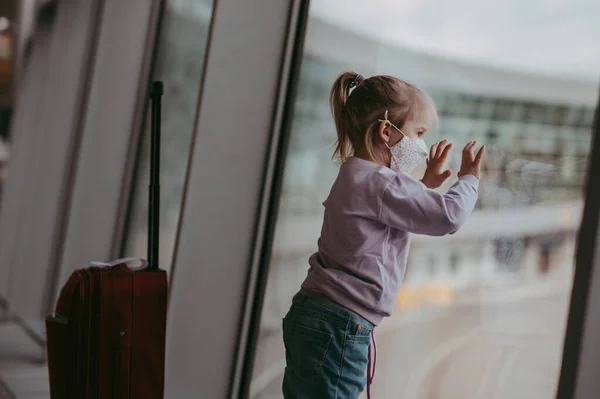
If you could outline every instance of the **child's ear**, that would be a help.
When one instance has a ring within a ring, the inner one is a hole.
[[[383,120],[382,122],[381,120],[378,130],[378,135],[381,140],[385,143],[389,143],[390,139],[390,124],[387,120]]]

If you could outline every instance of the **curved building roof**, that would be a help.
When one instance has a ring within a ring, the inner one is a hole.
[[[487,95],[540,102],[589,106],[594,106],[598,98],[598,81],[547,76],[520,71],[474,64],[429,54],[421,53],[389,44],[379,42],[372,38],[335,26],[312,16],[308,25],[305,49],[305,53],[344,69],[355,70],[365,75],[374,74],[390,74],[428,89],[445,90],[480,95]]]

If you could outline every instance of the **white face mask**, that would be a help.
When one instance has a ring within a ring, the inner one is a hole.
[[[378,120],[381,122],[387,122],[389,123],[404,136],[397,144],[388,147],[391,153],[391,160],[390,167],[393,171],[397,172],[401,171],[409,174],[428,156],[429,152],[428,148],[423,139],[415,139],[408,137],[396,126],[387,120],[388,111],[386,111],[384,120]]]

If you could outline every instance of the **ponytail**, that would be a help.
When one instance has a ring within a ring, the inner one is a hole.
[[[352,155],[353,149],[349,131],[352,127],[348,127],[348,117],[345,115],[346,111],[345,106],[352,88],[361,84],[363,77],[355,72],[346,71],[342,73],[334,82],[330,91],[330,105],[336,128],[337,136],[336,147],[332,158],[339,158],[343,162],[347,158]]]
[[[372,76],[366,79],[361,75],[351,71],[347,71],[338,76],[331,88],[329,98],[330,105],[337,133],[337,139],[333,159],[337,158],[342,162],[359,152],[369,159],[385,163],[389,162],[389,151],[385,146],[378,134],[379,121],[389,110],[388,119],[401,129],[407,120],[419,120],[431,127],[437,123],[437,113],[435,105],[429,96],[424,92],[407,82],[388,75],[380,75]]]

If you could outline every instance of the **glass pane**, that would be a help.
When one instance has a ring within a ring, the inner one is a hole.
[[[158,42],[157,56],[153,79],[164,81],[164,93],[162,106],[161,169],[160,249],[159,254],[161,268],[169,270],[171,266],[176,232],[192,134],[194,126],[205,50],[212,6],[212,1],[208,0],[197,1],[191,0],[167,0]],[[148,178],[149,174],[149,145],[150,113],[148,112],[147,128],[141,146],[141,156],[136,180],[134,201],[130,216],[130,224],[127,235],[126,254],[145,254],[147,249]]]
[[[488,145],[476,210],[456,235],[442,237],[414,236],[407,263],[407,271],[395,301],[395,312],[377,327],[378,364],[372,392],[378,398],[444,399],[459,398],[519,398],[546,399],[554,397],[560,363],[574,264],[575,241],[583,203],[583,187],[591,141],[591,120],[596,103],[600,57],[576,48],[595,48],[600,29],[595,18],[600,6],[583,0],[562,4],[540,0],[495,2],[403,2],[352,0],[311,1],[310,18],[281,199],[252,379],[251,398],[280,398],[285,361],[281,323],[309,270],[308,259],[317,249],[324,212],[323,204],[338,173],[339,165],[331,159],[336,133],[328,105],[328,92],[336,76],[345,70],[354,70],[367,76],[377,73],[392,75],[420,86],[439,102],[440,120],[438,131],[426,133],[426,143],[449,137],[455,145],[449,164],[457,172],[461,147],[473,138]]]

